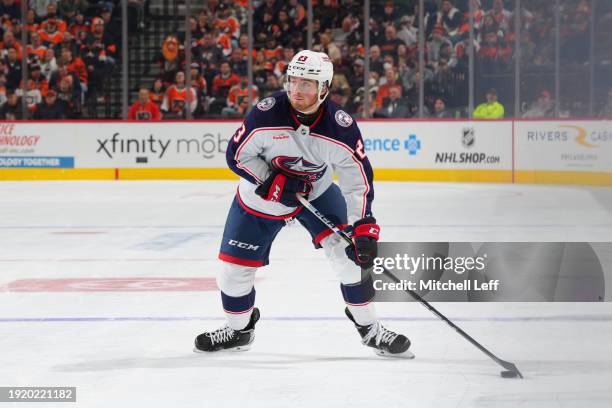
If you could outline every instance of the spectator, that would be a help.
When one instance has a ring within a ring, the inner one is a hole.
[[[47,49],[47,47],[43,44],[39,34],[36,32],[30,32],[30,44],[26,47],[28,58],[30,60],[34,59],[40,62],[43,60]]]
[[[262,92],[264,97],[266,97],[270,96],[274,93],[279,91],[283,89],[280,82],[277,76],[272,73],[269,73],[266,78],[266,81],[262,88]]]
[[[338,8],[332,0],[323,0],[322,4],[314,9],[314,19],[319,20],[321,29],[326,29],[334,27],[338,12]]]
[[[92,36],[88,36],[81,52],[83,62],[87,68],[88,90],[88,98],[103,101],[104,99],[103,91],[111,76],[115,67],[114,59],[108,57],[103,46],[98,39]]]
[[[452,38],[457,35],[463,18],[462,14],[453,4],[452,0],[444,0],[441,7],[436,16],[436,25],[440,24],[448,34]]]
[[[278,12],[277,19],[277,23],[279,30],[272,34],[277,40],[280,45],[285,46],[289,44],[292,34],[295,29],[293,23],[290,19],[288,12],[285,8],[281,8]]]
[[[59,80],[58,99],[58,103],[62,104],[66,113],[66,117],[70,119],[76,119],[81,117],[82,113],[82,103],[80,83],[76,74],[67,72],[65,66],[60,68],[59,72],[66,70],[65,75]]]
[[[142,120],[142,121],[159,120],[161,119],[161,115],[159,107],[155,103],[151,101],[149,91],[147,88],[140,88],[138,95],[138,99],[130,107],[128,113],[128,119],[131,120]]]
[[[61,52],[61,60],[63,64],[67,67],[68,71],[74,73],[78,76],[81,87],[81,91],[84,96],[87,91],[88,81],[88,70],[83,60],[79,57],[74,57],[72,51],[68,48],[63,48]]]
[[[481,47],[478,53],[480,64],[484,72],[493,74],[507,71],[511,67],[510,64],[511,51],[512,51],[494,31],[490,31],[485,34],[485,42]]]
[[[262,19],[255,19],[254,29],[255,37],[255,42],[259,45],[264,43],[268,37],[272,36],[281,29],[279,27],[274,21],[275,11],[270,8],[266,8],[263,12]]]
[[[104,47],[107,58],[111,58],[114,60],[117,56],[119,48],[117,43],[117,39],[115,35],[112,30],[107,30],[104,20],[98,17],[92,18],[91,33],[95,39],[99,41]]]
[[[364,66],[365,64],[363,59],[359,58],[354,61],[352,68],[352,72],[348,77],[348,81],[350,85],[351,89],[356,90],[364,85]]]
[[[382,75],[384,71],[383,65],[383,61],[381,55],[380,47],[376,45],[370,46],[370,71],[376,72],[380,75]]]
[[[289,0],[287,8],[288,16],[293,22],[293,28],[299,30],[306,28],[306,17],[307,15],[305,7],[297,0]]]
[[[240,78],[236,74],[232,72],[231,68],[228,62],[222,62],[220,66],[220,71],[218,75],[214,78],[212,86],[212,95],[216,98],[227,98],[228,93],[230,88],[240,82]]]
[[[604,117],[610,119],[612,119],[612,89],[609,89],[607,95],[607,100],[605,104],[604,104],[599,113],[599,117]]]
[[[165,90],[163,82],[161,78],[157,78],[154,82],[149,92],[150,100],[154,103],[160,108],[162,103],[165,95]]]
[[[493,8],[489,13],[493,18],[500,29],[504,32],[510,31],[510,25],[512,18],[512,13],[504,8],[504,0],[493,0]]]
[[[224,58],[221,48],[216,44],[213,34],[210,32],[205,32],[202,39],[202,44],[199,48],[198,52],[199,60],[201,61],[205,59],[210,64],[212,68],[216,69]]]
[[[347,42],[352,33],[353,29],[353,24],[351,16],[346,16],[342,21],[341,26],[332,30],[332,39],[335,43],[339,44],[343,44]]]
[[[400,45],[405,45],[403,41],[397,37],[397,33],[396,29],[394,25],[388,25],[385,29],[384,34],[384,38],[380,44],[381,53],[384,55],[396,55],[397,49]]]
[[[0,4],[0,18],[5,19],[12,21],[18,21],[21,17],[21,9],[20,4],[15,2],[15,0],[3,0]]]
[[[14,48],[16,52],[17,59],[21,59],[22,55],[22,46],[20,42],[16,40],[14,35],[12,31],[8,30],[3,33],[2,40],[0,44],[0,57],[4,59],[7,55],[9,49]]]
[[[37,104],[33,115],[33,119],[42,120],[50,120],[65,119],[67,115],[66,106],[57,100],[57,92],[51,88],[47,93],[43,101]]]
[[[61,43],[63,36],[63,32],[59,29],[58,25],[58,21],[54,18],[49,18],[42,23],[38,32],[39,35],[42,41],[46,46],[51,47]]]
[[[382,100],[382,106],[376,111],[375,116],[390,118],[405,118],[409,116],[410,112],[405,101],[401,99],[401,85],[393,85],[388,88],[388,96]]]
[[[187,94],[187,89],[185,85],[185,77],[184,72],[178,71],[175,76],[175,84],[171,85],[166,91],[164,99],[161,108],[165,118],[185,118],[186,114],[186,109],[189,109],[193,114],[197,107],[197,99],[195,90],[190,87],[190,95]]]
[[[441,98],[436,98],[435,100],[432,118],[451,118],[453,117],[451,113],[446,109],[446,105],[444,100]]]
[[[377,97],[376,103],[377,109],[383,108],[383,100],[389,97],[390,88],[398,86],[399,88],[401,96],[402,90],[402,86],[398,83],[397,79],[397,73],[396,68],[390,67],[385,70],[385,82],[380,86]]]
[[[235,85],[229,90],[227,100],[227,107],[222,109],[222,116],[228,117],[231,116],[235,116],[240,117],[244,115],[249,107],[248,102],[249,93],[248,90],[248,77],[243,75],[240,79],[240,83]],[[254,105],[257,103],[258,92],[257,87],[253,85],[251,89],[251,97]]]
[[[498,100],[497,91],[492,88],[487,91],[486,96],[487,101],[477,106],[472,116],[476,119],[500,119],[504,118],[504,108],[502,104]]]
[[[418,40],[418,31],[413,25],[413,20],[415,19],[405,14],[400,20],[400,28],[397,33],[397,37],[408,47],[413,47],[417,44]]]
[[[395,7],[394,2],[389,0],[384,3],[384,5],[382,9],[382,13],[378,13],[377,19],[382,22],[385,27],[395,24],[399,19],[399,11]]]
[[[13,89],[9,88],[6,92],[6,101],[0,108],[0,120],[20,120],[24,117],[23,113],[22,102]]]
[[[537,100],[533,103],[530,109],[523,114],[522,118],[535,118],[554,117],[554,105],[550,94],[547,90],[543,90],[538,96]]]
[[[208,89],[207,81],[201,73],[201,68],[199,64],[195,62],[191,62],[191,84],[192,88],[195,92],[197,101],[197,108],[194,114],[198,115],[202,114],[206,110],[208,105],[207,101]]]
[[[331,100],[345,110],[347,110],[348,98],[343,89],[335,89],[331,91],[330,98]]]
[[[57,71],[58,67],[57,61],[53,49],[47,49],[45,52],[44,57],[41,61],[41,72],[45,78],[49,81],[54,73]]]
[[[427,60],[435,65],[440,60],[441,56],[441,50],[445,45],[449,50],[453,50],[453,46],[451,40],[445,36],[445,31],[442,25],[436,25],[433,30],[431,38],[428,44],[427,51]]]
[[[20,62],[18,58],[16,48],[9,48],[7,51],[7,55],[4,61],[5,66],[8,71],[7,76],[7,86],[14,89],[18,88],[22,77],[21,60]]]

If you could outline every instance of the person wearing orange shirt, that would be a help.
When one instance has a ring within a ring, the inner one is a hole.
[[[81,87],[83,88],[83,92],[87,92],[88,80],[88,74],[86,65],[80,57],[73,57],[72,52],[69,48],[63,48],[61,52],[61,58],[63,62],[67,67],[69,72],[73,72],[77,74],[81,83]]]
[[[389,91],[391,87],[399,87],[401,95],[402,91],[402,87],[397,81],[397,73],[395,67],[390,67],[385,70],[385,74],[386,84],[379,86],[379,91],[377,95],[376,103],[377,109],[381,109],[383,106],[383,101],[385,98],[389,98]]]
[[[152,120],[161,120],[161,115],[160,110],[156,104],[150,100],[149,90],[146,88],[140,88],[138,96],[138,100],[133,103],[130,107],[128,113],[128,120],[141,120],[145,121]]]
[[[58,25],[56,19],[48,19],[41,24],[41,28],[38,33],[43,43],[45,43],[50,46],[58,44],[62,41],[63,37],[63,33],[58,29]]]
[[[176,83],[170,86],[166,91],[162,105],[161,110],[170,114],[171,117],[180,118],[185,117],[186,107],[193,113],[197,107],[197,97],[194,88],[190,88],[190,95],[187,94],[187,89],[185,85],[185,75],[183,71],[178,71],[175,76]]]
[[[230,89],[228,93],[227,103],[227,107],[223,108],[222,112],[222,116],[228,117],[233,116],[243,116],[249,107],[248,102],[248,76],[240,76],[240,83],[233,86]],[[257,88],[254,84],[251,89],[251,95],[253,104],[257,103],[258,92]]]
[[[232,71],[228,62],[222,62],[220,66],[220,73],[215,76],[213,80],[212,89],[212,96],[216,97],[227,98],[230,88],[240,82],[240,78],[235,74]]]
[[[30,44],[28,44],[26,48],[27,52],[29,58],[35,57],[38,61],[42,61],[44,59],[47,48],[42,42],[40,35],[36,32],[30,32]]]

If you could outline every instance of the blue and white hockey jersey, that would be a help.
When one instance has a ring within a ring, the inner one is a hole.
[[[241,177],[238,192],[238,198],[242,206],[262,217],[280,219],[292,217],[298,211],[277,202],[266,201],[255,193],[255,189],[271,174],[273,168],[299,175],[312,182],[313,189],[309,196],[310,201],[315,199],[328,189],[333,181],[334,172],[338,177],[340,189],[347,203],[348,221],[351,224],[367,215],[371,215],[371,205],[374,197],[372,168],[365,154],[363,142],[358,126],[350,115],[328,99],[323,102],[319,115],[309,127],[301,124],[296,117],[285,92],[280,92],[260,101],[247,116],[244,122],[229,141],[226,157],[229,167]]]

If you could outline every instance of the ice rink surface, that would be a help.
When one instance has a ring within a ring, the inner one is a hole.
[[[361,345],[356,330],[344,316],[339,286],[320,252],[313,250],[306,232],[298,225],[284,228],[272,249],[271,265],[258,271],[257,302],[262,314],[253,347],[249,352],[206,355],[192,353],[194,335],[222,324],[220,301],[214,285],[220,237],[236,182],[2,182],[0,186],[0,386],[76,386],[78,407],[437,407],[611,407],[612,401],[612,303],[435,303],[438,308],[500,357],[515,362],[525,376],[524,380],[502,379],[495,364],[417,303],[376,305],[387,326],[412,338],[415,361],[382,359]],[[577,187],[472,184],[378,183],[374,211],[381,224],[383,241],[612,241],[612,190]],[[1,404],[0,406],[72,406],[76,404]]]

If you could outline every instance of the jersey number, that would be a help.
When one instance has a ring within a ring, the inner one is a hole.
[[[235,136],[233,137],[233,141],[236,143],[238,143],[243,135],[244,135],[246,128],[244,122],[241,127],[237,130]]]
[[[366,155],[364,151],[364,146],[362,141],[361,139],[357,141],[357,143],[355,151],[356,155],[362,160],[366,158]]]

